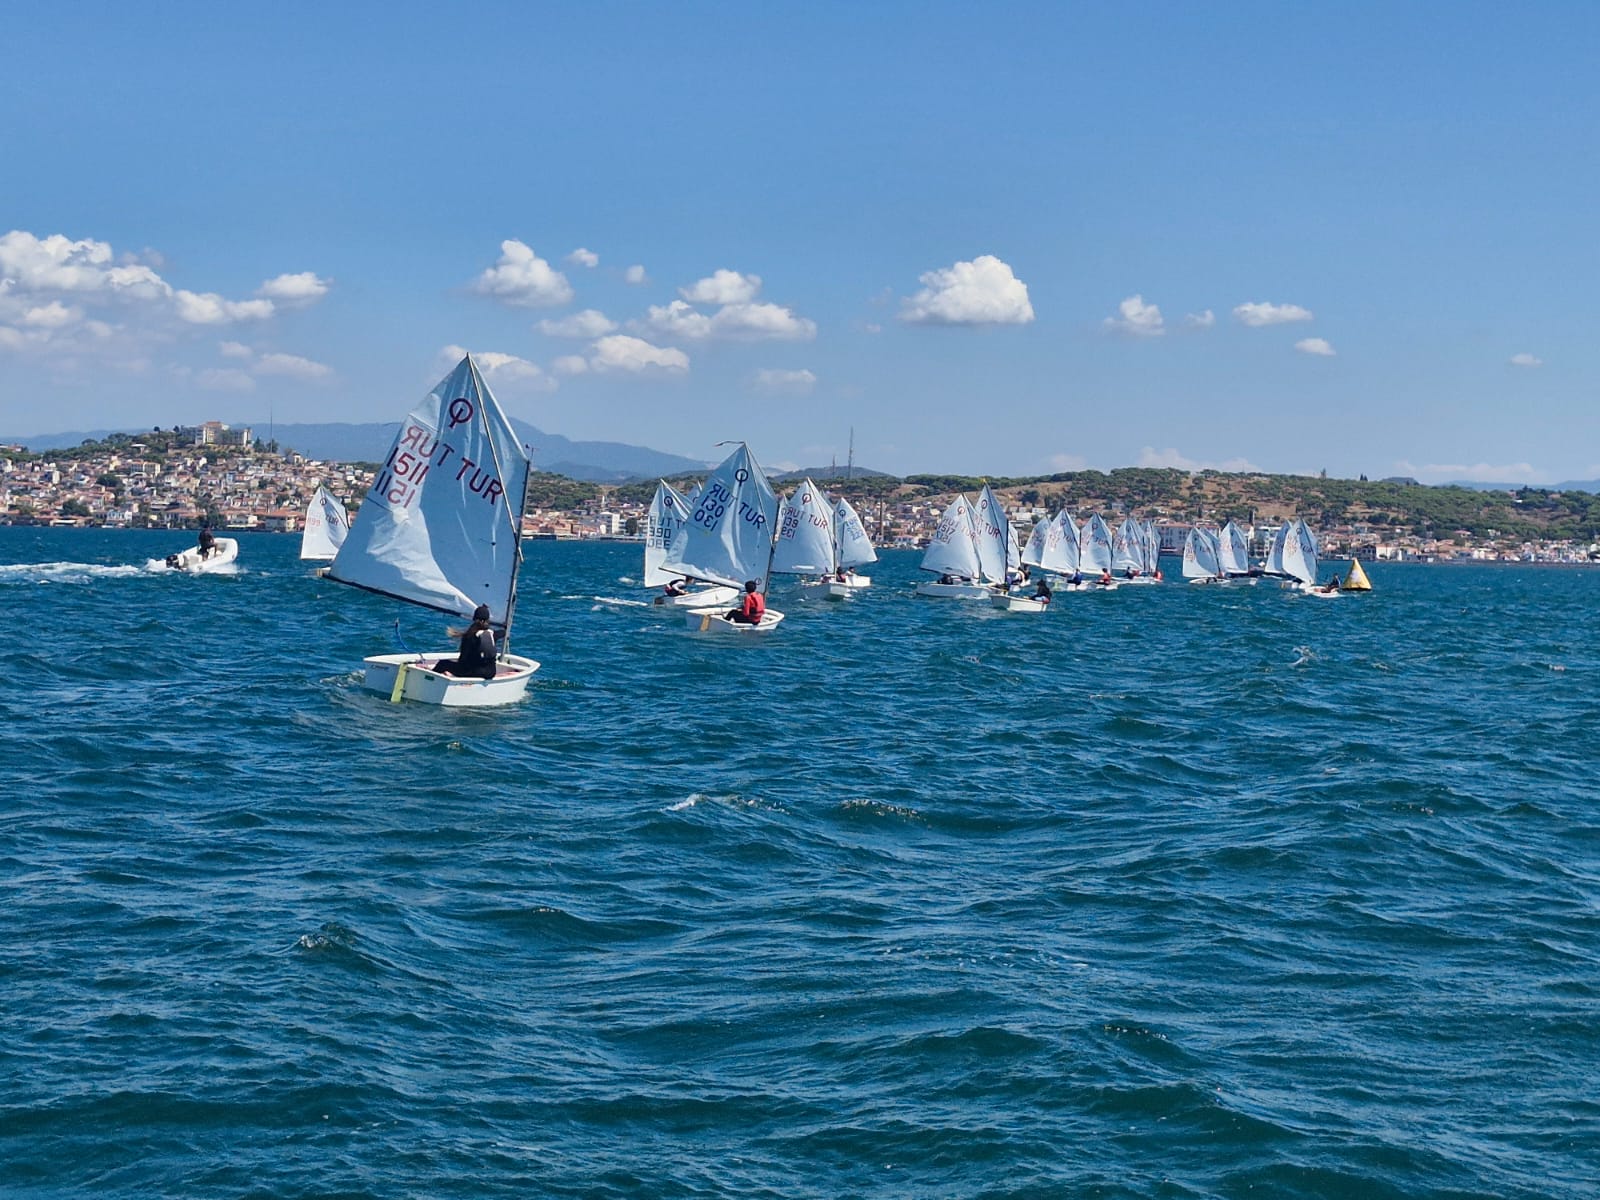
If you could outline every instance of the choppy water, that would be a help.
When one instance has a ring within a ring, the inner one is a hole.
[[[7,1196],[597,1196],[1594,1197],[1600,1175],[1599,570],[1377,567],[1374,596],[1326,602],[1257,590],[1166,587],[1064,597],[1041,619],[910,597],[915,555],[890,555],[870,593],[842,606],[774,589],[786,624],[758,647],[706,642],[637,600],[635,548],[531,543],[516,648],[545,662],[523,706],[474,713],[392,705],[356,685],[360,656],[406,644],[442,647],[439,618],[310,578],[290,537],[244,536],[237,576],[189,578],[142,569],[183,542],[159,535],[0,529],[0,602],[9,675],[0,697],[0,1191]]]

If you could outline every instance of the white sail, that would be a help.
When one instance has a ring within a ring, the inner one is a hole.
[[[1217,554],[1217,537],[1212,531],[1198,527],[1191,528],[1186,539],[1183,554],[1182,573],[1185,578],[1215,578],[1221,575]]]
[[[771,569],[780,574],[822,575],[834,572],[835,550],[833,538],[833,509],[826,496],[810,479],[806,479],[780,506]]]
[[[1284,552],[1292,522],[1286,521],[1275,532],[1269,545],[1263,569],[1266,574],[1278,576],[1288,575],[1284,565]]]
[[[861,519],[848,501],[841,496],[834,504],[834,527],[838,569],[845,569],[878,561],[875,549]]]
[[[919,565],[922,570],[942,575],[950,575],[960,579],[974,580],[980,577],[982,569],[977,550],[977,539],[972,506],[965,496],[958,494],[944,512]]]
[[[516,571],[520,562],[520,526],[529,470],[528,455],[469,355],[406,417],[330,569],[329,578],[444,612],[469,618],[479,604],[488,605],[493,623],[508,627],[515,602]]]
[[[1006,582],[1009,571],[1019,565],[1020,553],[1016,548],[1015,533],[1010,527],[1001,504],[989,485],[985,484],[973,511],[979,560],[982,577],[994,582]]]
[[[1061,548],[1065,565],[1060,569],[1062,574],[1071,575],[1078,573],[1080,568],[1081,532],[1075,516],[1070,510],[1064,509],[1055,519],[1061,538]]]
[[[1116,573],[1120,574],[1130,571],[1142,573],[1144,569],[1143,533],[1138,523],[1129,516],[1120,524],[1113,537],[1111,569]]]
[[[1243,575],[1249,573],[1247,542],[1244,533],[1231,519],[1220,532],[1218,550],[1219,568],[1222,573],[1229,575]]]
[[[1296,519],[1288,528],[1281,555],[1282,572],[1306,585],[1316,585],[1318,571],[1318,549],[1315,536],[1303,520]]]
[[[679,532],[663,564],[663,570],[737,587],[752,579],[765,581],[771,560],[778,502],[767,477],[743,442],[707,479],[685,524]]]
[[[643,580],[645,587],[660,587],[680,577],[676,573],[663,570],[662,565],[677,534],[689,517],[690,509],[684,497],[665,481],[661,479],[646,518]]]
[[[1080,570],[1097,573],[1111,569],[1112,560],[1112,534],[1104,519],[1098,513],[1091,516],[1082,528],[1080,538]]]
[[[307,507],[300,551],[300,559],[327,561],[333,559],[347,536],[350,522],[343,503],[323,486],[319,485]]]
[[[1147,519],[1142,525],[1142,542],[1144,553],[1144,573],[1153,576],[1159,572],[1160,544],[1160,538],[1153,521]]]
[[[1059,517],[1053,520],[1044,518],[1035,524],[1027,547],[1021,554],[1021,563],[1050,572],[1069,575],[1076,571],[1078,558],[1075,524],[1070,535],[1065,531]]]

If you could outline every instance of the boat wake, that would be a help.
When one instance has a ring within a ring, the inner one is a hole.
[[[1306,646],[1299,646],[1294,648],[1294,651],[1298,656],[1295,661],[1290,664],[1291,667],[1299,667],[1314,661],[1316,656],[1310,647]]]
[[[52,562],[48,563],[0,565],[0,585],[11,583],[34,584],[54,583],[85,584],[97,579],[135,577],[144,573],[140,567],[133,565],[110,565],[67,562]]]
[[[130,567],[126,570],[131,574],[149,573],[161,575],[184,576],[211,575],[238,575],[242,571],[236,562],[225,563],[200,572],[180,570],[169,567],[165,560],[152,558],[146,561],[143,568]]]
[[[578,596],[572,598],[582,600],[591,600],[597,611],[602,608],[616,608],[627,607],[648,608],[652,607],[651,603],[637,599],[602,596],[596,596],[587,597]]]

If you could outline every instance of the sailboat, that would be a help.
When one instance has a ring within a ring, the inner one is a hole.
[[[1192,584],[1210,584],[1219,582],[1224,579],[1219,560],[1219,536],[1213,531],[1196,526],[1190,529],[1185,541],[1181,570],[1184,577]]]
[[[660,480],[646,519],[643,582],[646,587],[670,589],[655,598],[655,604],[673,607],[698,608],[735,604],[739,597],[738,589],[720,585],[693,586],[680,574],[663,569],[663,564],[678,532],[690,518],[691,502],[664,480]],[[697,484],[694,493],[698,497],[699,488]]]
[[[1371,591],[1371,585],[1358,559],[1352,558],[1349,569],[1341,586],[1341,591],[1354,592],[1364,592]]]
[[[1304,521],[1297,518],[1280,527],[1273,539],[1264,569],[1265,573],[1283,578],[1286,586],[1306,594],[1325,596],[1339,595],[1338,591],[1326,592],[1317,587],[1318,562],[1316,538]]]
[[[990,595],[990,587],[978,581],[982,574],[977,545],[977,533],[972,505],[963,494],[958,494],[943,513],[920,563],[920,569],[938,576],[937,580],[918,583],[915,588],[916,595],[938,598],[981,599]]]
[[[1085,575],[1092,575],[1102,578],[1112,569],[1112,534],[1102,516],[1096,512],[1087,520],[1080,531],[1080,571]],[[1115,590],[1118,585],[1115,581],[1101,583],[1096,580],[1089,580],[1089,586],[1101,590]]]
[[[1026,547],[1021,551],[1020,561],[1024,566],[1059,575],[1069,575],[1077,571],[1078,557],[1077,527],[1065,510],[1054,519],[1045,518],[1036,522]],[[992,597],[992,604],[996,607],[1015,612],[1044,612],[1048,606],[1048,600],[1037,596],[998,593]]]
[[[1255,586],[1257,580],[1249,565],[1247,539],[1242,529],[1230,519],[1221,531],[1218,540],[1218,566],[1227,584]]]
[[[1020,569],[1020,550],[1014,529],[1005,514],[1003,506],[990,486],[986,482],[973,509],[975,536],[982,578],[1003,590],[1018,576]]]
[[[834,573],[827,586],[829,599],[842,599],[871,585],[871,577],[857,573],[853,568],[878,561],[876,550],[859,516],[847,500],[841,495],[833,506]]]
[[[773,573],[815,577],[819,580],[835,571],[836,554],[833,531],[833,509],[824,492],[808,478],[787,497],[780,502],[771,567]]]
[[[350,522],[343,503],[324,486],[318,485],[306,510],[300,553],[300,560],[319,561],[332,561],[348,534]]]
[[[741,590],[744,581],[757,580],[759,590],[765,594],[773,560],[778,502],[773,488],[746,445],[742,443],[706,480],[687,521],[678,532],[661,568]],[[701,632],[741,635],[767,633],[783,620],[785,615],[768,607],[756,625],[732,621],[719,609],[709,607],[686,610],[688,627]]]
[[[407,415],[328,572],[332,580],[467,620],[480,605],[488,607],[500,649],[493,679],[460,677],[434,671],[429,664],[454,657],[454,651],[424,655],[407,652],[366,657],[364,685],[396,702],[402,699],[447,706],[493,706],[521,699],[539,662],[507,652],[516,598],[516,578],[521,559],[519,526],[529,471],[529,456],[469,355]]]

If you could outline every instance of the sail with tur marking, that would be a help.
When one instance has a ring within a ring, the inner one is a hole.
[[[520,524],[529,471],[529,456],[469,355],[406,416],[330,569],[331,579],[454,615],[469,617],[478,605],[489,605],[492,624],[508,626],[515,601],[515,578],[520,559]]]
[[[1097,573],[1111,569],[1112,559],[1112,534],[1102,516],[1097,513],[1092,515],[1082,528],[1080,535],[1080,570]]]
[[[680,493],[664,480],[660,480],[646,519],[643,582],[646,587],[661,587],[680,577],[677,573],[663,570],[662,565],[677,534],[690,516],[689,504]]]
[[[841,569],[863,565],[877,561],[876,551],[861,519],[847,500],[841,496],[835,503],[833,512],[835,539],[837,550],[837,567]]]
[[[319,485],[307,507],[300,551],[300,559],[327,561],[333,559],[347,536],[350,522],[343,503],[324,486]]]
[[[978,555],[972,505],[964,495],[958,494],[944,512],[931,538],[920,565],[920,569],[937,574],[953,576],[960,579],[975,580],[980,577],[982,570]]]
[[[775,547],[773,551],[772,570],[778,573],[808,575],[820,575],[834,572],[833,509],[825,494],[808,478],[789,496],[784,498],[779,509]]]
[[[1190,529],[1185,542],[1182,563],[1182,576],[1191,579],[1213,579],[1222,575],[1218,560],[1218,537],[1213,531],[1196,526]]]
[[[1248,558],[1247,541],[1244,533],[1236,523],[1230,520],[1223,528],[1219,536],[1218,552],[1219,568],[1222,573],[1228,575],[1246,575],[1250,570]]]
[[[752,579],[765,581],[770,566],[778,502],[772,486],[746,445],[742,443],[705,481],[683,528],[679,532],[663,564],[663,570],[737,587]]]

